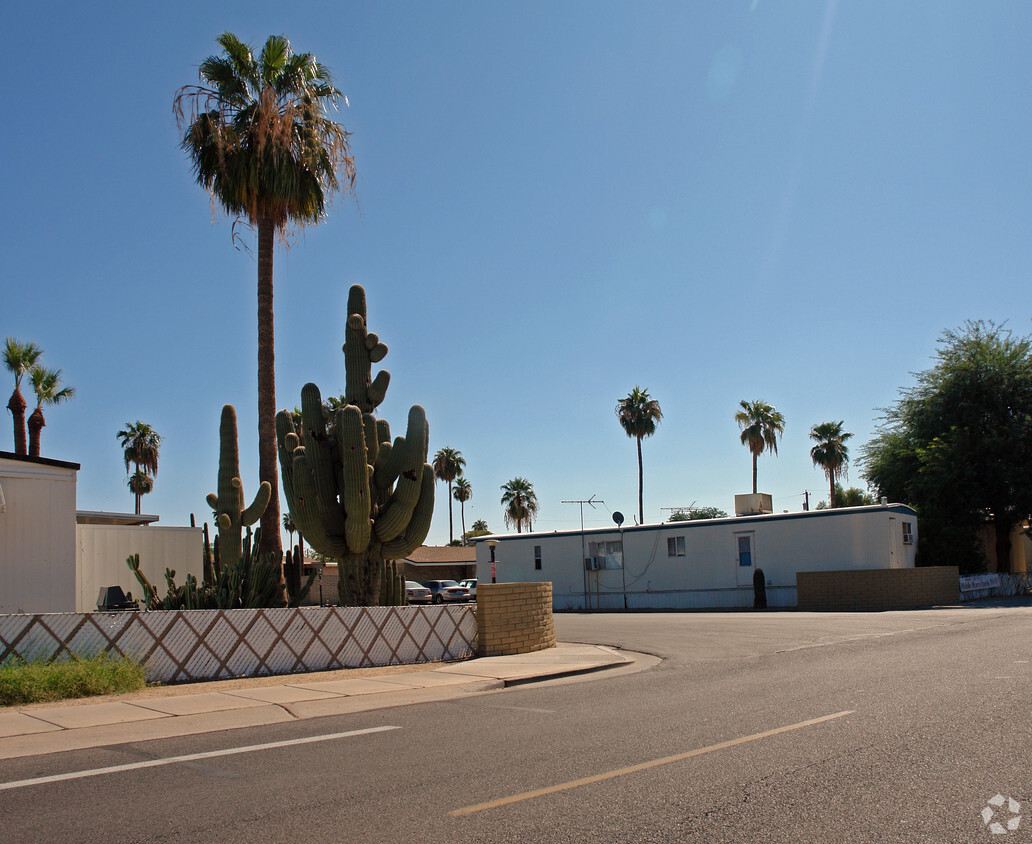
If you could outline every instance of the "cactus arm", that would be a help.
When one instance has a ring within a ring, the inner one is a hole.
[[[249,526],[255,523],[260,517],[268,505],[271,498],[271,486],[268,482],[262,481],[255,498],[251,505],[241,512],[241,524]],[[234,479],[236,482],[240,479]]]
[[[325,419],[320,392],[316,384],[308,383],[302,388],[302,429],[300,440],[308,457],[315,484],[319,510],[326,522],[326,531],[331,534],[343,534],[345,529],[345,516],[341,509],[341,503],[338,498],[337,463],[337,438],[327,436]]]
[[[426,459],[428,430],[424,409],[415,404],[409,411],[408,427],[403,447],[399,449],[397,441],[391,454],[401,451],[403,455],[402,468],[395,489],[384,510],[376,521],[375,531],[377,538],[384,542],[394,539],[404,531],[420,496],[422,474]]]
[[[363,412],[372,412],[382,401],[386,393],[390,378],[389,371],[383,370],[378,373],[374,381],[371,377],[371,365],[383,360],[388,350],[376,335],[367,333],[367,310],[365,292],[361,285],[353,285],[349,291],[347,324],[343,349],[345,354],[346,383],[345,396],[348,403],[357,405]]]
[[[328,556],[338,557],[347,553],[347,545],[342,531],[338,533],[328,530],[325,514],[321,509],[313,474],[310,467],[310,459],[306,453],[295,455],[294,461],[295,501],[290,503],[291,511],[295,518],[295,523],[301,533],[313,548]]]
[[[206,501],[213,510],[217,510],[219,500],[217,494],[211,493],[206,496]]]
[[[426,464],[423,468],[419,498],[403,534],[389,542],[385,542],[382,547],[385,558],[395,560],[405,558],[423,544],[430,528],[434,509],[435,479],[431,464]]]
[[[337,413],[337,432],[342,465],[346,515],[345,535],[348,548],[354,554],[362,553],[369,544],[371,528],[371,500],[365,436],[365,425],[359,408],[353,405],[347,405]]]

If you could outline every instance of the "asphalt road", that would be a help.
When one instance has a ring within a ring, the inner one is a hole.
[[[643,672],[618,671],[432,703],[267,727],[0,762],[0,783],[221,750],[253,749],[126,771],[0,790],[0,841],[121,841],[662,842],[1032,841],[1031,607],[1005,606],[906,613],[812,615],[791,613],[559,615],[559,639],[611,645],[663,657],[661,664]],[[990,821],[1018,827],[993,835],[981,814],[996,794],[1017,802],[993,805]],[[309,743],[260,747],[301,738]]]

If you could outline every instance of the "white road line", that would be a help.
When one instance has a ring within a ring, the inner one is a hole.
[[[0,783],[0,791],[122,772],[246,753],[334,740],[375,733],[401,729],[397,726],[383,726],[350,731],[220,750],[197,753],[93,769],[72,772],[23,780]]]

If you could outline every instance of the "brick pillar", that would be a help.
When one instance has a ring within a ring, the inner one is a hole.
[[[494,656],[527,653],[554,647],[556,642],[552,611],[552,583],[488,583],[480,582],[477,594],[478,656]]]

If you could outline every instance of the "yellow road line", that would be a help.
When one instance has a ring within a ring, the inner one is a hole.
[[[452,816],[467,815],[544,796],[563,791],[650,769],[796,730],[853,714],[853,710],[848,710],[746,736],[690,751],[571,781],[454,810],[448,813]]]

